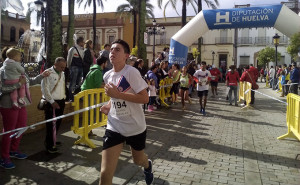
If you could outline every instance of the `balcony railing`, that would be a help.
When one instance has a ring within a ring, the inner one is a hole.
[[[255,44],[258,45],[266,45],[270,44],[270,37],[255,37]]]
[[[253,44],[252,37],[239,37],[238,40],[238,44],[241,45],[252,45]]]
[[[216,37],[215,40],[216,44],[232,44],[233,42],[232,37]]]

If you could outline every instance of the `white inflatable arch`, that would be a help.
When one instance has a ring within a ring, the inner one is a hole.
[[[282,33],[289,37],[290,37],[295,33],[300,32],[300,16],[299,16],[287,7],[284,5],[273,5],[275,6],[252,7],[245,8],[227,9],[204,10],[199,13],[171,38],[169,56],[169,64],[177,63],[182,66],[186,65],[187,55],[188,51],[188,47],[196,40],[209,30],[218,29],[250,28],[265,27],[274,27]]]

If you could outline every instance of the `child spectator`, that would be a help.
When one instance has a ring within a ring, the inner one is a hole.
[[[153,104],[155,103],[156,99],[156,90],[155,83],[154,79],[150,79],[148,83],[149,90],[148,92],[149,98],[148,111],[151,112],[154,110]]]
[[[4,69],[4,83],[7,84],[13,84],[18,83],[21,76],[24,76],[25,72],[25,70],[21,65],[21,61],[22,55],[20,51],[16,49],[12,48],[6,51],[7,59],[5,60],[3,65]],[[10,93],[10,97],[12,101],[12,106],[15,108],[20,108],[19,104],[20,105],[25,105],[26,103],[24,98],[26,95],[30,103],[31,101],[28,88],[26,88],[26,84],[24,84],[18,89],[16,89]]]
[[[285,92],[284,91],[285,88],[284,87],[286,83],[286,74],[284,70],[283,69],[280,73],[281,77],[281,83],[280,81],[282,88],[281,96],[279,97],[284,97]]]

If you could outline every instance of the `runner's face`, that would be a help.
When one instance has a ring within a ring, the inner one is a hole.
[[[129,54],[125,53],[123,46],[120,44],[116,43],[112,45],[110,49],[110,53],[109,58],[110,56],[110,61],[111,61],[113,65],[121,63],[125,63],[127,59],[129,56]]]

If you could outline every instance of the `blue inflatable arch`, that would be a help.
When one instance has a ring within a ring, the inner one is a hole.
[[[187,56],[188,52],[188,47],[196,40],[209,30],[218,29],[250,28],[265,27],[274,27],[282,33],[289,37],[290,37],[295,33],[300,32],[300,16],[299,16],[287,7],[284,5],[276,5],[272,6],[256,7],[229,9],[204,10],[199,13],[171,38],[169,56],[169,64],[177,63],[182,66],[186,65]]]

